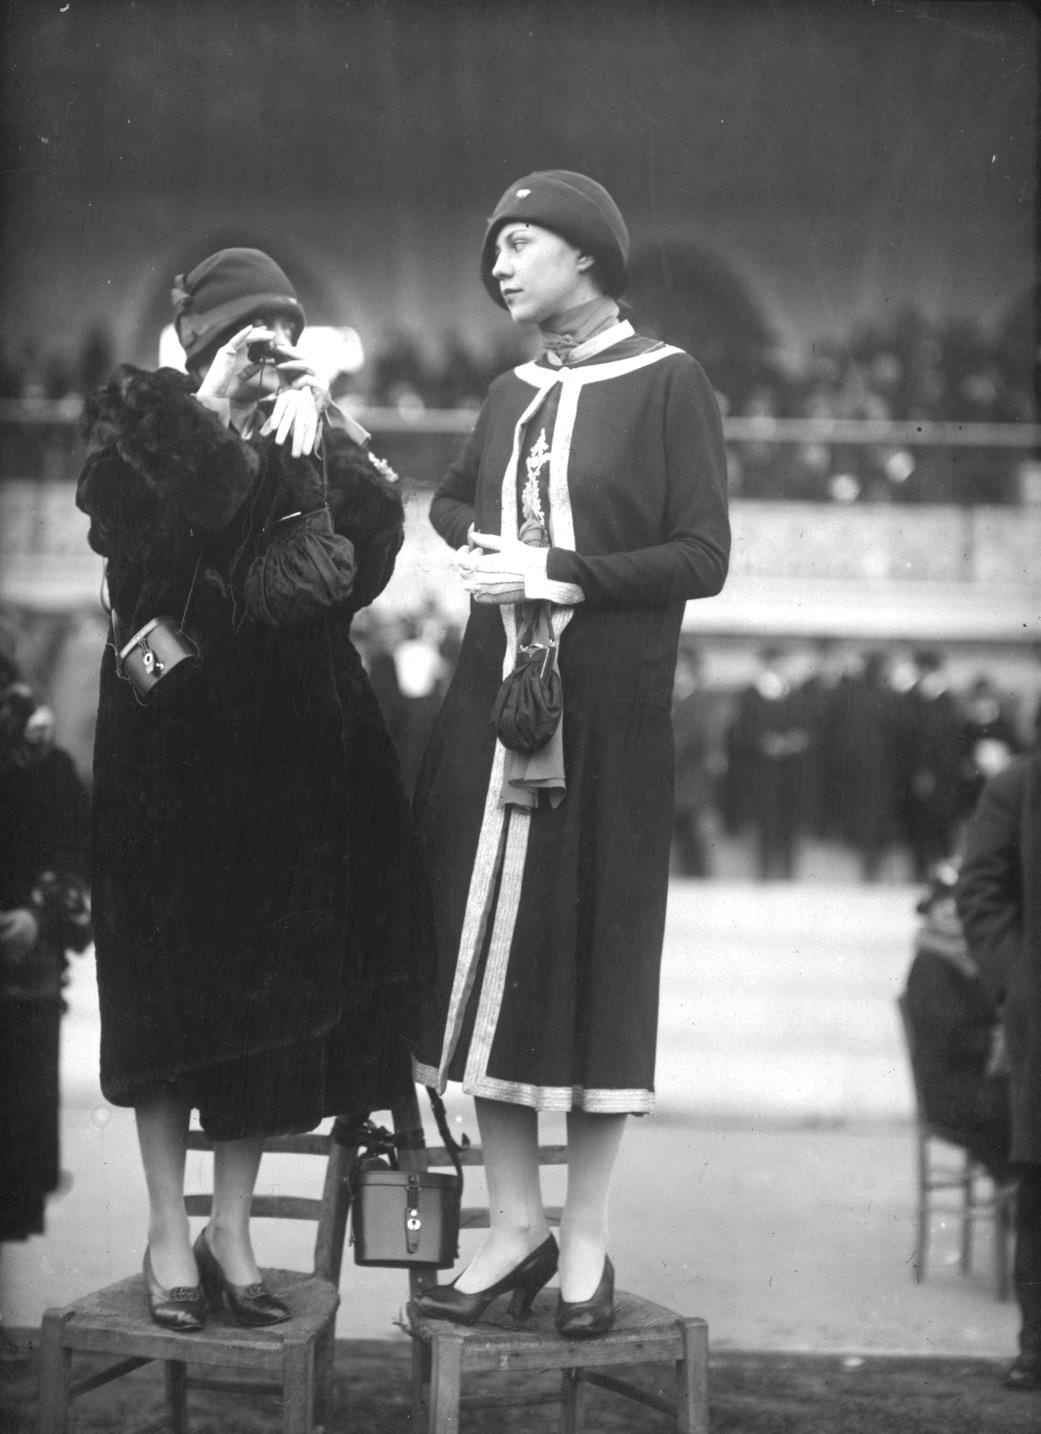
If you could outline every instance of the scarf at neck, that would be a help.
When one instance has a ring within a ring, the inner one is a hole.
[[[608,296],[598,296],[560,315],[551,325],[540,325],[540,332],[547,354],[565,362],[574,350],[596,334],[618,321],[620,313],[617,303]]]

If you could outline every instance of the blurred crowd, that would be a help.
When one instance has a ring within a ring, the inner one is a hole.
[[[769,646],[761,650],[753,678],[735,693],[720,730],[708,735],[701,778],[707,806],[717,814],[721,829],[750,843],[753,869],[760,879],[790,879],[800,874],[800,856],[809,842],[831,842],[851,852],[864,881],[874,881],[888,871],[924,883],[939,865],[958,857],[965,827],[983,784],[1037,738],[1037,714],[1025,723],[1013,712],[1011,700],[984,671],[962,688],[954,687],[943,653],[929,648],[915,651],[859,650],[822,642],[796,676],[797,654]],[[678,762],[682,792],[697,743],[683,741],[684,728],[696,727],[697,698],[696,657],[686,657],[696,670],[688,697],[677,687]]]
[[[758,653],[750,680],[739,686],[710,679],[704,654],[692,643],[681,646],[672,705],[676,753],[676,815],[673,868],[678,875],[718,876],[713,854],[723,844],[743,850],[747,869],[762,880],[797,880],[807,845],[825,843],[848,853],[864,882],[890,875],[925,883],[939,865],[957,857],[966,823],[984,781],[1037,739],[1037,713],[1025,720],[1012,698],[985,671],[956,688],[941,651],[861,648],[824,640],[808,650],[765,647]],[[453,670],[461,632],[432,606],[411,616],[388,619],[369,612],[363,618],[357,639],[402,757],[407,782],[414,782],[426,739]]]
[[[773,365],[754,375],[735,415],[768,423],[775,419],[851,420],[883,422],[978,424],[1033,423],[1037,421],[1036,369],[1022,358],[1032,346],[993,339],[969,319],[935,324],[908,310],[887,326],[863,326],[842,343],[815,343],[802,363],[790,371]],[[888,443],[848,444],[817,441],[786,444],[749,441],[735,444],[730,451],[731,492],[743,497],[838,501],[1015,502],[1022,498],[1023,464],[1030,451],[981,446],[969,450]]]
[[[733,441],[729,451],[731,492],[738,497],[839,502],[1019,502],[1024,496],[1024,464],[1033,457],[1032,450],[979,446],[968,449],[881,442],[776,441],[769,431],[775,419],[982,423],[1033,423],[1037,416],[1036,369],[1029,360],[1034,345],[1013,332],[997,338],[969,319],[935,323],[908,309],[884,325],[862,325],[842,340],[816,340],[796,359],[728,354],[720,400],[726,415],[762,424],[763,435]],[[361,406],[390,409],[416,421],[428,410],[477,409],[492,378],[526,356],[523,339],[513,332],[483,347],[450,330],[435,336],[397,330],[371,352],[359,373],[340,375],[334,390]],[[63,403],[76,410],[83,395],[105,379],[115,360],[112,336],[100,321],[88,327],[77,347],[51,349],[30,342],[18,354],[0,353],[0,398]]]

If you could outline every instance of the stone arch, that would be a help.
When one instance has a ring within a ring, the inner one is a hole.
[[[635,249],[630,264],[626,297],[632,308],[635,323],[641,331],[688,350],[702,363],[716,388],[725,395],[731,411],[740,411],[751,387],[769,364],[776,342],[774,331],[749,281],[729,260],[712,249],[680,238],[649,243]]]

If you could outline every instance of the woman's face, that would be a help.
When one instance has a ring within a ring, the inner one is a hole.
[[[594,261],[556,233],[535,224],[515,222],[503,226],[496,237],[496,258],[492,270],[512,319],[516,322],[545,323],[597,296],[599,291],[589,272]]]

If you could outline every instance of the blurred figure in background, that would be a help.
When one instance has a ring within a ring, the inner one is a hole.
[[[900,711],[901,802],[913,877],[918,882],[925,882],[931,869],[954,856],[957,839],[962,751],[962,728],[960,712],[941,653],[927,648],[914,654],[918,678],[903,696]]]
[[[869,651],[861,655],[859,671],[852,676],[841,690],[834,713],[836,782],[833,794],[841,834],[858,856],[862,879],[867,882],[878,880],[887,851],[900,839],[899,810],[899,700],[888,680],[888,658],[883,651]]]
[[[807,722],[786,671],[784,652],[770,645],[759,652],[759,669],[752,682],[741,691],[727,740],[728,776],[733,788],[731,807],[753,834],[755,867],[759,880],[792,879],[796,873],[803,779],[810,739]]]
[[[1015,724],[1005,711],[995,685],[987,676],[981,674],[972,683],[965,699],[962,721],[962,755],[959,815],[963,818],[970,817],[986,781],[1004,768],[1023,749]]]
[[[88,882],[88,796],[69,755],[54,743],[54,718],[18,677],[12,649],[6,642],[0,656],[0,1245],[42,1233],[46,1198],[59,1186],[59,1027],[64,1004],[61,994],[69,952],[83,952],[91,940]],[[0,1345],[5,1354],[15,1353],[0,1324]]]
[[[1016,1172],[1014,1284],[1021,1317],[1018,1356],[1007,1373],[1006,1384],[1017,1389],[1041,1390],[1041,751],[1017,759],[985,784],[970,823],[956,900],[969,945],[991,999],[1002,1012],[1010,1072],[1012,1112],[1011,1158]]]
[[[1011,1117],[1008,1072],[999,1014],[984,985],[965,938],[954,897],[959,873],[952,863],[939,868],[917,909],[922,918],[914,938],[914,957],[908,973],[905,992],[906,1013],[913,1032],[915,1076],[927,1119],[940,1125],[1001,1184],[1010,1178]]]
[[[700,650],[690,646],[681,646],[678,654],[672,701],[672,716],[675,750],[676,777],[673,846],[676,871],[683,876],[706,877],[711,875],[708,845],[707,818],[712,805],[712,740],[709,698],[704,686],[704,661]]]
[[[803,807],[807,832],[819,839],[840,837],[840,816],[842,808],[837,796],[845,774],[842,759],[846,745],[845,727],[850,715],[847,691],[851,678],[849,657],[841,645],[831,639],[820,639],[812,648],[810,671],[795,691],[806,727],[808,743],[807,756],[803,771]]]
[[[398,750],[407,791],[413,791],[424,751],[444,694],[448,676],[448,666],[440,648],[441,626],[435,612],[429,611],[402,620],[401,635],[394,648],[393,653],[399,697]]]

